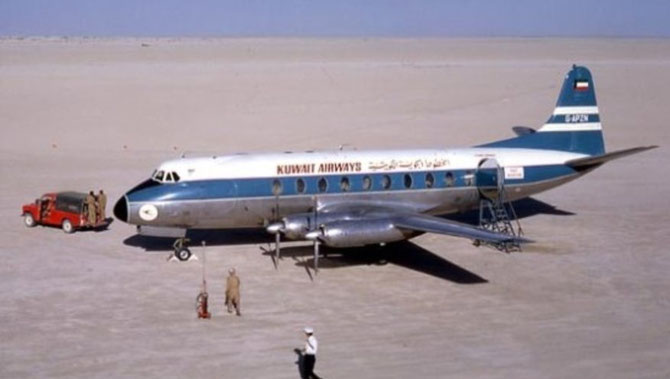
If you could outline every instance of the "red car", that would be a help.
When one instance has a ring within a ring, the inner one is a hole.
[[[68,192],[50,193],[44,194],[41,198],[36,199],[34,203],[23,205],[22,210],[22,215],[24,218],[24,222],[27,227],[33,227],[39,224],[61,227],[65,233],[72,233],[76,230],[86,228],[97,229],[108,227],[110,219],[101,220],[97,219],[95,224],[88,223],[86,216],[86,208],[85,199],[88,194],[69,191]]]

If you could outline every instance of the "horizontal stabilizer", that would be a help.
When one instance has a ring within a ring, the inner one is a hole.
[[[424,232],[443,234],[494,243],[508,242],[529,243],[533,241],[527,239],[510,235],[485,230],[474,226],[423,214],[412,214],[392,218],[392,222],[394,226],[399,228]]]
[[[600,155],[576,159],[566,162],[567,165],[576,169],[586,169],[601,165],[609,161],[630,155],[656,148],[659,146],[653,145],[651,146],[644,146],[620,150]]]
[[[525,135],[536,133],[536,130],[532,128],[524,126],[514,126],[512,129],[516,135],[520,136]]]

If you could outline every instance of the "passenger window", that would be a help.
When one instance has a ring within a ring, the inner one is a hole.
[[[366,175],[366,176],[363,177],[363,189],[366,190],[366,191],[371,189],[372,185],[372,181],[370,177]]]
[[[405,174],[404,177],[404,184],[405,188],[411,188],[412,186],[412,178],[410,174]]]
[[[434,185],[434,177],[432,173],[427,173],[425,179],[425,184],[426,188],[432,188]]]
[[[468,186],[472,186],[473,184],[473,177],[474,179],[473,171],[469,170],[467,172],[466,170],[464,177],[465,185]]]
[[[296,191],[301,194],[305,192],[305,183],[303,179],[299,178],[296,182]]]
[[[345,192],[349,191],[350,187],[350,185],[348,177],[342,177],[341,181],[340,182],[340,189],[344,192]]]
[[[445,182],[447,187],[452,187],[454,184],[454,177],[452,173],[451,172],[447,172],[445,178]]]
[[[319,192],[326,192],[328,187],[328,184],[325,178],[320,178],[318,182],[318,188]]]
[[[276,178],[273,182],[272,187],[272,191],[273,195],[277,196],[281,194],[282,190],[282,186],[281,182],[277,179]]]
[[[391,186],[391,179],[389,175],[383,175],[382,180],[382,188],[386,190],[388,190]]]
[[[179,175],[175,172],[172,172],[173,178],[175,182],[178,182],[180,179]]]

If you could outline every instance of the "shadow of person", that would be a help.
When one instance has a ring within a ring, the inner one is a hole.
[[[298,348],[294,348],[293,350],[296,355],[296,359],[295,364],[296,364],[298,368],[298,372],[301,379],[306,379],[306,376],[304,370],[304,361],[302,351]]]
[[[293,350],[297,357],[295,358],[297,359],[295,363],[298,367],[299,375],[301,379],[310,379],[314,378],[316,379],[320,379],[322,378],[314,373],[312,373],[311,377],[308,377],[305,372],[304,365],[304,355],[301,349],[297,348],[294,348]]]

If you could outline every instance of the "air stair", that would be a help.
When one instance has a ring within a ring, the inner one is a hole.
[[[504,175],[503,170],[494,159],[485,159],[480,164],[475,177],[476,183],[480,193],[479,218],[479,227],[486,230],[515,237],[522,237],[523,231],[513,206],[511,202],[506,200],[505,192]],[[496,243],[490,243],[482,241],[475,241],[475,246],[486,245],[506,253],[522,251],[519,241],[512,241]]]

